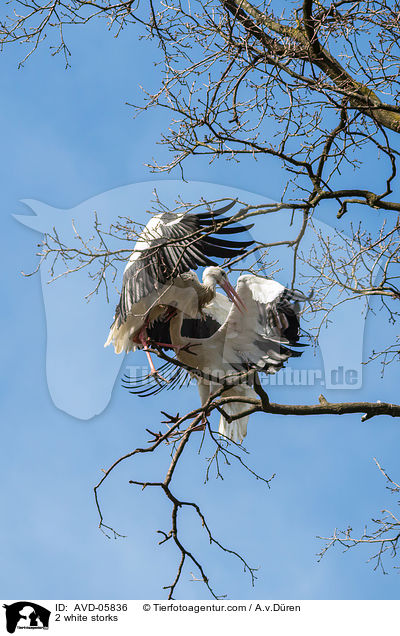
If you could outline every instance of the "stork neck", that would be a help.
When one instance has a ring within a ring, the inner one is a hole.
[[[216,280],[210,276],[206,276],[203,280],[203,282],[199,290],[199,305],[201,309],[215,298],[216,292]]]
[[[216,284],[216,279],[211,275],[205,275],[207,276],[203,276],[202,285],[203,288],[206,288],[214,292],[215,292],[217,283]]]
[[[183,313],[180,311],[178,311],[176,316],[170,320],[170,333],[171,343],[174,345],[180,345],[184,343],[184,340],[181,334],[181,332],[183,321]]]

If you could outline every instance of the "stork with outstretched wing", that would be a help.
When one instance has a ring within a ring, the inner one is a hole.
[[[155,342],[159,337],[177,347],[177,359],[184,367],[177,367],[172,363],[163,364],[162,371],[167,377],[168,382],[155,387],[149,380],[144,378],[134,383],[127,380],[127,387],[133,392],[143,396],[153,394],[167,388],[182,387],[189,382],[191,374],[197,381],[202,405],[206,403],[210,395],[223,383],[233,384],[223,393],[224,397],[240,396],[258,399],[253,387],[255,371],[271,374],[278,372],[290,357],[299,357],[303,351],[299,350],[300,326],[299,320],[300,304],[310,298],[297,291],[288,289],[276,281],[253,275],[241,275],[237,281],[235,302],[230,302],[225,296],[217,293],[211,302],[203,308],[202,313],[195,318],[188,317],[181,312],[177,313],[168,324],[156,321],[151,328],[151,337]],[[227,416],[221,415],[219,429],[221,434],[237,443],[241,443],[247,432],[248,416],[239,417],[249,408],[247,404],[233,401],[225,404],[223,408]],[[202,373],[196,375],[195,369]]]
[[[220,209],[197,214],[174,213],[166,212],[153,217],[140,235],[124,271],[121,295],[105,346],[113,344],[116,353],[133,351],[138,347],[143,347],[148,357],[152,375],[157,374],[147,349],[149,344],[148,327],[158,318],[168,321],[178,311],[193,317],[215,296],[216,285],[220,284],[232,299],[235,293],[224,272],[217,267],[214,258],[228,259],[244,254],[254,241],[236,241],[219,237],[245,232],[253,226],[233,224],[235,218],[221,216],[233,207],[235,201]],[[208,265],[201,285],[192,269]]]

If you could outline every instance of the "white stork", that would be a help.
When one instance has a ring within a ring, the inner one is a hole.
[[[235,201],[220,209],[198,214],[173,213],[167,212],[154,216],[140,235],[124,271],[121,295],[105,346],[113,344],[116,353],[132,351],[141,346],[145,349],[150,365],[152,375],[157,374],[147,349],[149,341],[147,328],[162,315],[167,322],[173,313],[165,311],[166,307],[171,307],[174,314],[176,309],[190,316],[196,316],[205,302],[209,302],[215,293],[215,287],[218,282],[232,298],[235,291],[224,276],[217,272],[212,257],[227,258],[243,254],[254,241],[234,241],[216,237],[210,234],[224,235],[240,233],[249,230],[253,225],[242,226],[222,225],[220,223],[231,219],[220,216],[234,205]],[[205,265],[210,266],[202,287],[195,274],[189,270]]]
[[[224,397],[234,395],[258,398],[252,386],[255,371],[261,371],[269,374],[277,372],[290,357],[302,355],[291,347],[299,346],[299,317],[300,303],[308,298],[299,292],[287,289],[278,282],[253,275],[241,275],[238,280],[236,290],[241,303],[230,303],[222,294],[217,294],[209,305],[202,309],[206,319],[199,318],[195,319],[185,318],[181,311],[170,321],[170,337],[173,345],[178,345],[177,356],[178,360],[191,368],[200,370],[205,376],[200,378],[194,374],[197,380],[201,401],[203,406],[211,394],[222,384],[217,381],[223,379],[232,381],[233,386],[223,393]],[[229,422],[221,415],[219,430],[221,434],[237,443],[241,443],[247,432],[248,415]],[[247,404],[231,402],[225,405],[224,409],[229,416],[236,416],[248,409]],[[238,374],[253,370],[244,383],[235,383]]]

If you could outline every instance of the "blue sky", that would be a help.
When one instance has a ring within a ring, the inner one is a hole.
[[[7,48],[0,57],[3,85],[0,110],[3,152],[2,223],[3,364],[1,385],[3,434],[1,449],[3,517],[1,528],[2,598],[105,598],[160,598],[163,586],[173,580],[178,556],[172,544],[158,547],[156,529],[168,530],[169,505],[157,492],[136,490],[127,480],[160,477],[168,462],[168,450],[123,464],[111,477],[101,493],[105,520],[128,537],[109,541],[98,529],[92,489],[102,472],[116,457],[146,442],[145,427],[158,427],[160,409],[183,412],[199,404],[195,389],[145,401],[129,395],[117,381],[105,411],[90,419],[76,419],[57,408],[50,397],[46,376],[46,320],[40,277],[25,278],[19,273],[33,268],[39,234],[17,222],[11,214],[30,214],[22,199],[43,201],[57,210],[70,209],[110,189],[156,179],[143,164],[162,151],[155,143],[168,116],[153,111],[135,121],[125,101],[135,101],[139,85],[157,81],[150,45],[128,31],[116,39],[96,24],[71,32],[72,68],[65,72],[61,58],[52,58],[44,48],[18,71],[21,48]],[[181,522],[186,542],[201,555],[216,590],[231,598],[314,599],[363,599],[398,598],[398,573],[384,576],[365,562],[370,554],[358,549],[343,555],[335,549],[318,564],[315,555],[322,545],[315,537],[351,525],[357,531],[383,508],[396,506],[371,459],[375,456],[396,480],[398,465],[398,423],[390,418],[376,418],[362,424],[359,417],[286,418],[258,415],[252,418],[246,443],[251,467],[267,476],[277,473],[269,491],[234,464],[224,469],[224,479],[203,484],[209,446],[198,455],[198,443],[194,439],[176,476],[175,489],[181,497],[198,499],[217,538],[245,555],[250,564],[260,567],[255,589],[237,561],[209,546],[195,519],[189,513]],[[218,162],[212,165],[198,159],[187,164],[186,178],[249,191],[268,198],[279,198],[283,180],[278,164]],[[362,390],[325,392],[327,399],[397,399],[398,371],[394,366],[382,382],[371,365],[365,370]],[[316,402],[318,388],[285,389],[270,392],[273,400]],[[191,580],[189,566],[175,597],[180,598],[208,598],[204,587]],[[367,342],[387,325],[379,316],[366,325]],[[59,342],[70,327],[60,299]],[[327,208],[320,213],[326,221],[333,211]],[[60,346],[60,369],[65,364]],[[116,296],[109,308],[110,320]]]

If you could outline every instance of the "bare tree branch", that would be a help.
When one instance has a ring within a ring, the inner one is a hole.
[[[366,525],[363,532],[360,536],[353,536],[353,530],[350,526],[344,531],[335,530],[331,537],[317,537],[326,542],[324,546],[318,555],[318,560],[322,559],[328,550],[336,545],[340,545],[346,551],[355,547],[372,547],[373,552],[367,561],[374,563],[374,570],[380,569],[384,575],[388,573],[385,566],[385,557],[389,556],[394,559],[398,553],[398,545],[400,538],[400,520],[398,515],[387,509],[383,509],[380,516],[371,520],[373,529],[369,531]],[[398,494],[400,491],[400,487],[387,473],[381,466],[379,462],[374,457],[374,461],[379,471],[385,478],[388,484],[386,487],[392,494]],[[399,565],[392,566],[398,569]]]

